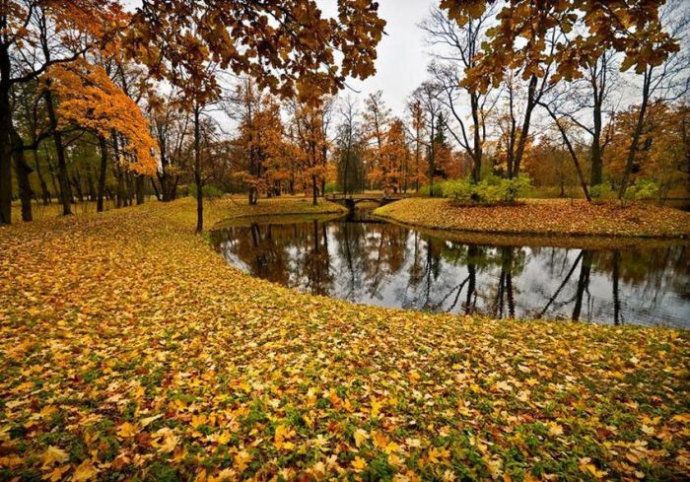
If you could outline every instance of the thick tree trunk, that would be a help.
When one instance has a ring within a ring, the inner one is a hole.
[[[19,194],[21,205],[21,210],[22,220],[27,222],[32,221],[32,210],[31,201],[33,197],[33,192],[30,185],[29,174],[33,171],[25,162],[23,142],[16,132],[12,132],[11,136],[13,140],[13,155],[19,190]]]
[[[125,198],[125,187],[123,174],[118,166],[115,169],[115,175],[117,183],[116,192],[116,208],[121,208],[125,206],[126,199]]]
[[[108,151],[105,137],[99,136],[99,145],[101,156],[99,170],[99,174],[97,192],[97,212],[104,212],[104,198],[106,178],[107,171]]]
[[[114,162],[113,171],[116,178],[116,208],[123,208],[126,204],[125,182],[123,169],[121,167],[119,161],[120,157],[119,146],[117,135],[113,132],[112,136],[114,151]]]
[[[12,185],[11,168],[12,144],[10,136],[10,132],[12,128],[12,114],[10,106],[10,77],[11,73],[8,47],[4,45],[0,47],[0,224],[11,224]]]
[[[600,185],[603,181],[603,165],[601,145],[601,130],[602,126],[601,111],[601,106],[595,103],[594,110],[594,126],[592,143],[591,148],[591,163],[590,186]]]

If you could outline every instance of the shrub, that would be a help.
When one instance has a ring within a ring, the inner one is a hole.
[[[650,179],[642,179],[638,181],[626,191],[625,199],[642,200],[646,200],[651,199],[657,196],[659,191],[659,187],[657,183]]]
[[[470,201],[473,192],[471,183],[466,179],[459,179],[453,180],[446,181],[441,185],[441,189],[443,197],[450,198],[460,201]]]
[[[521,175],[516,178],[510,179],[502,179],[500,186],[500,193],[503,201],[512,203],[519,197],[527,195],[532,187],[530,178],[525,175]]]
[[[601,183],[603,184],[594,185],[589,188],[589,193],[591,198],[595,200],[601,200],[606,199],[612,197],[613,192],[609,184],[605,183]]]
[[[217,199],[223,196],[224,192],[212,185],[206,185],[202,187],[202,195],[204,199],[210,200]],[[196,184],[190,184],[188,188],[188,192],[191,197],[197,198],[197,191]]]
[[[501,203],[514,203],[518,197],[526,196],[531,188],[531,180],[526,176],[522,176],[512,179],[505,179],[494,176],[488,176],[477,184],[473,184],[467,179],[463,179],[451,181],[446,181],[443,185],[443,193],[444,197],[448,197],[458,202],[465,203],[471,202],[483,204]]]

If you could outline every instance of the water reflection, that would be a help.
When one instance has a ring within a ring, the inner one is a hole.
[[[253,224],[214,231],[212,235],[215,244],[230,263],[256,276],[312,293],[332,296],[362,303],[421,310],[461,313],[483,313],[498,318],[556,318],[611,323],[660,324],[690,328],[690,262],[687,243],[679,243],[669,247],[619,250],[587,250],[529,246],[511,247],[467,244],[424,234],[408,228],[366,219],[323,221],[315,220],[293,224]]]

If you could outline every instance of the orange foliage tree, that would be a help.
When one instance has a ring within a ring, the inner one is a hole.
[[[686,104],[672,105],[661,100],[651,104],[640,132],[639,146],[635,154],[635,160],[630,173],[630,182],[646,179],[653,181],[659,189],[658,195],[662,198],[675,189],[681,189],[680,195],[687,195],[687,187],[690,183],[690,138],[688,134],[690,122],[690,110]],[[609,127],[612,133],[610,142],[606,149],[604,159],[608,175],[614,187],[619,188],[625,176],[627,165],[630,140],[636,129],[640,111],[640,105],[630,107],[627,111],[618,114]]]
[[[154,175],[157,168],[157,159],[155,155],[157,144],[150,134],[150,125],[135,102],[114,84],[102,67],[93,65],[83,60],[79,60],[70,64],[56,65],[50,68],[47,73],[50,82],[48,87],[59,100],[57,111],[61,129],[71,124],[92,132],[100,138],[107,138],[113,132],[117,132],[126,141],[123,146],[123,159],[117,161],[125,161],[128,169],[141,174]]]
[[[0,224],[9,224],[11,220],[11,159],[14,151],[23,149],[20,137],[15,129],[10,99],[12,88],[35,81],[52,65],[72,62],[91,48],[101,46],[114,36],[120,25],[119,21],[123,16],[119,3],[108,0],[73,0],[69,2],[53,0],[6,0],[1,3],[0,14]],[[66,195],[68,184],[63,150],[58,148],[58,175],[62,187],[63,207],[65,215],[70,213],[69,201]],[[51,102],[48,95],[45,102]]]
[[[301,167],[304,188],[311,191],[313,204],[317,205],[319,193],[323,189],[328,171],[326,166],[329,141],[326,135],[326,104],[324,100],[318,103],[304,103],[294,102],[291,106],[292,112],[291,133],[294,144],[297,148],[297,160]]]
[[[405,134],[405,129],[402,120],[398,119],[394,119],[390,124],[385,135],[385,142],[381,150],[381,155],[380,164],[375,167],[369,175],[375,183],[381,186],[384,192],[397,192],[401,191],[407,174],[408,162],[410,156]]]

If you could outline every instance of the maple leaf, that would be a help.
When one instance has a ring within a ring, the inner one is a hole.
[[[274,439],[274,444],[277,450],[291,450],[295,447],[294,443],[287,441],[295,436],[295,431],[283,425],[278,425],[275,430]]]
[[[367,463],[364,459],[358,456],[352,460],[351,465],[356,472],[360,472],[366,468],[368,464]]]
[[[133,423],[125,422],[118,426],[117,431],[117,435],[121,438],[131,438],[135,436],[139,431]]]
[[[354,433],[354,438],[356,446],[359,448],[370,438],[369,434],[364,430],[360,428],[358,428]]]
[[[41,457],[42,462],[44,466],[51,466],[57,463],[61,464],[67,462],[69,459],[69,455],[63,450],[57,447],[53,446],[49,446],[43,453]]]
[[[235,454],[233,463],[233,467],[239,472],[243,472],[246,468],[248,464],[253,458],[250,453],[243,449]]]
[[[76,467],[75,471],[72,477],[72,481],[77,482],[84,482],[95,478],[99,471],[93,464],[92,460],[84,460],[80,465]]]

